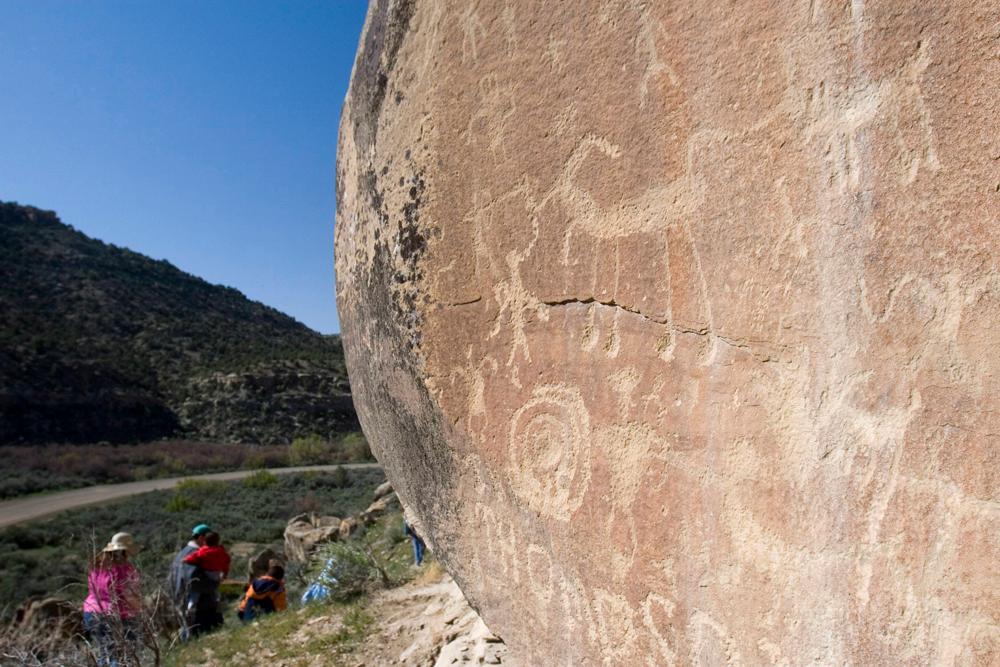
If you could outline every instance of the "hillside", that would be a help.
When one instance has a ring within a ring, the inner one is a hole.
[[[274,309],[250,300],[235,289],[210,284],[169,264],[90,238],[64,223],[52,212],[0,201],[0,391],[0,443],[97,442],[133,442],[181,435],[216,441],[283,443],[312,432],[328,438],[357,428],[339,337],[321,335]]]

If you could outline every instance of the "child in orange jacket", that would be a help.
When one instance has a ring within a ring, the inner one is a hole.
[[[283,611],[287,608],[287,602],[283,579],[285,571],[281,565],[273,564],[269,567],[267,575],[252,580],[243,599],[239,605],[238,616],[243,622],[249,622],[261,614]]]

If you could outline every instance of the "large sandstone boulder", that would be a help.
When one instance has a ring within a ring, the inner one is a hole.
[[[1000,163],[1000,80],[995,3],[815,0],[798,2],[426,2],[373,0],[341,122],[338,156],[337,290],[351,383],[364,430],[405,506],[418,516],[437,555],[487,622],[529,664],[911,664],[996,664],[1000,659]]]

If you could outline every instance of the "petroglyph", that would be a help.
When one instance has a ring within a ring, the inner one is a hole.
[[[705,665],[725,665],[733,667],[738,667],[744,664],[740,653],[727,629],[707,612],[698,610],[693,614],[689,623],[692,640],[690,659],[692,664]]]
[[[598,632],[605,657],[604,664],[610,665],[629,664],[630,660],[636,660],[637,633],[634,622],[635,612],[624,596],[597,589],[594,593],[595,599],[594,606]]]
[[[1000,659],[1000,610],[994,564],[1000,556],[1000,403],[1000,243],[994,229],[1000,128],[995,62],[982,55],[994,36],[978,4],[805,0],[792,6],[756,2],[735,13],[717,4],[590,1],[533,6],[526,2],[456,3],[373,0],[338,146],[337,290],[346,355],[362,424],[401,497],[426,527],[443,561],[491,628],[532,665],[991,664]],[[419,219],[405,220],[414,175],[423,179]]]
[[[648,59],[648,63],[639,82],[639,107],[644,109],[649,93],[649,86],[650,82],[665,74],[672,86],[679,86],[680,82],[676,72],[661,58],[656,40],[666,38],[662,24],[653,20],[648,6],[639,3],[640,19],[640,28],[636,42],[637,50],[645,54]]]
[[[467,60],[474,61],[478,59],[478,46],[481,40],[486,37],[486,29],[476,10],[475,5],[470,4],[466,6],[459,20],[463,31],[462,46],[462,59],[464,63]]]
[[[642,613],[643,623],[654,639],[659,653],[658,659],[650,655],[648,660],[649,664],[657,664],[660,659],[669,667],[677,665],[677,653],[666,635],[674,619],[676,606],[674,602],[656,593],[650,592],[642,602]]]
[[[622,159],[621,148],[605,138],[590,133],[579,142],[565,163],[556,185],[539,200],[542,207],[555,197],[563,205],[571,220],[571,232],[575,229],[599,238],[613,239],[644,231],[661,231],[670,223],[679,221],[696,210],[705,198],[704,185],[694,176],[679,179],[663,187],[656,187],[621,203],[615,210],[605,211],[595,203],[591,194],[577,185],[575,179],[583,163],[594,154],[608,160]],[[568,236],[564,242],[563,262],[568,263]]]
[[[932,118],[927,106],[922,89],[921,82],[930,63],[930,48],[928,40],[919,40],[917,53],[900,78],[897,94],[905,104],[911,104],[916,115],[920,129],[918,146],[912,147],[905,142],[897,117],[896,126],[897,142],[904,157],[906,172],[905,183],[912,183],[917,177],[922,165],[934,172],[940,168],[935,142]]]
[[[501,86],[495,76],[488,76],[478,81],[479,111],[471,116],[466,131],[466,144],[481,141],[484,136],[488,139],[489,150],[500,155],[506,155],[506,137],[509,120],[516,115],[516,103],[510,92]]]
[[[511,488],[527,506],[546,516],[566,521],[580,505],[587,490],[590,478],[591,438],[589,414],[578,389],[560,385],[544,385],[535,388],[530,399],[513,413],[510,428],[508,473],[511,479]]]

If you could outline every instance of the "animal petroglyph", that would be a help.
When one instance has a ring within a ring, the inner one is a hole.
[[[588,0],[557,3],[372,0],[338,144],[337,292],[346,358],[362,425],[402,500],[421,519],[441,559],[486,621],[530,665],[996,664],[1000,659],[1000,611],[995,564],[1000,557],[1000,355],[1000,238],[995,234],[1000,120],[994,29],[974,0],[935,3],[804,0],[792,4],[752,1],[737,12],[719,3]]]

